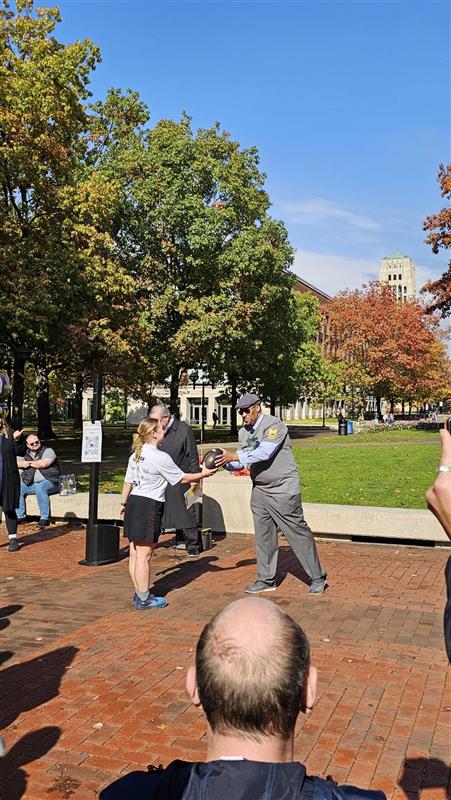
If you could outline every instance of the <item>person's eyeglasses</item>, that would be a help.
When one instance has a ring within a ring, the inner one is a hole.
[[[40,444],[40,440],[36,440],[34,441],[29,441],[28,444],[30,446],[38,445]]]
[[[242,417],[245,414],[249,413],[252,407],[251,408],[247,408],[239,409],[239,413]]]

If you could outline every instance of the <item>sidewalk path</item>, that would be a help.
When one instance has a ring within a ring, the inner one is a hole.
[[[155,592],[166,595],[170,605],[162,611],[137,614],[133,609],[126,560],[99,569],[79,566],[84,554],[85,529],[54,525],[42,534],[30,524],[20,529],[22,547],[19,553],[7,553],[3,526],[0,550],[2,595],[2,708],[0,723],[9,751],[2,764],[7,781],[3,796],[9,800],[95,800],[99,789],[126,771],[171,761],[175,758],[201,759],[205,758],[205,722],[200,712],[189,705],[184,692],[185,675],[201,628],[211,615],[241,594],[255,574],[254,538],[235,535],[220,540],[195,563],[181,559],[169,536],[164,537],[154,559]],[[313,662],[319,667],[319,699],[311,715],[298,723],[295,756],[305,762],[311,774],[330,775],[337,781],[383,789],[391,800],[445,800],[449,786],[451,702],[442,633],[445,550],[323,542],[318,543],[321,560],[328,568],[331,586],[322,598],[311,599],[303,582],[305,577],[282,538],[279,565],[281,586],[270,598],[288,611],[305,629],[311,641]]]

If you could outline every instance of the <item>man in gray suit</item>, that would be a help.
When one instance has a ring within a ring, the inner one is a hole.
[[[278,555],[277,528],[283,533],[306,572],[311,578],[310,595],[322,595],[326,587],[326,573],[320,564],[312,532],[305,520],[301,503],[299,477],[287,428],[279,418],[262,413],[259,395],[249,393],[242,396],[235,407],[242,416],[244,424],[239,433],[240,448],[235,454],[224,450],[223,455],[216,460],[216,466],[224,466],[231,471],[249,467],[252,483],[251,508],[254,520],[258,574],[255,582],[246,587],[245,593],[256,594],[275,590]]]

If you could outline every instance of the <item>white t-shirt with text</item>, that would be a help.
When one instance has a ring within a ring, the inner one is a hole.
[[[135,460],[134,454],[130,456],[124,482],[134,485],[130,494],[151,498],[159,502],[164,502],[166,488],[168,484],[174,485],[180,482],[184,474],[169,455],[161,451],[156,447],[149,444],[144,444],[139,461]]]

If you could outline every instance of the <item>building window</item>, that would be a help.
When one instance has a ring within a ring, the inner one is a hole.
[[[388,277],[388,281],[391,281],[391,276],[389,273]]]
[[[399,274],[398,278],[401,282],[402,278],[402,276],[403,275]]]

